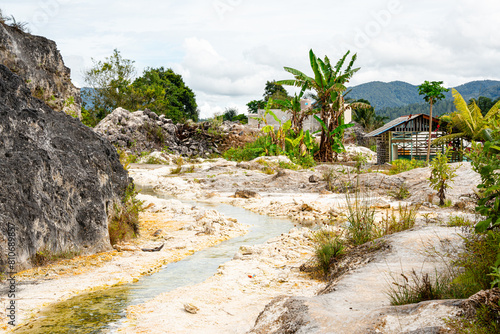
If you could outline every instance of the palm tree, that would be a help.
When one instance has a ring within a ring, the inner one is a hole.
[[[457,90],[452,89],[452,95],[454,99],[454,103],[457,110],[450,115],[446,115],[441,117],[442,120],[450,123],[452,127],[458,129],[460,132],[447,135],[434,140],[433,145],[442,144],[450,141],[453,139],[461,137],[470,140],[483,141],[488,139],[486,132],[486,130],[491,127],[492,121],[500,119],[500,101],[496,102],[487,113],[483,116],[480,109],[473,99],[469,105],[466,102]]]
[[[320,113],[320,118],[325,125],[321,131],[320,147],[316,158],[320,161],[333,161],[334,157],[332,147],[336,142],[332,136],[343,136],[342,132],[333,132],[337,127],[343,123],[343,116],[346,106],[343,93],[346,89],[345,85],[360,68],[352,68],[356,58],[356,54],[353,55],[347,67],[344,71],[341,70],[350,51],[348,51],[333,67],[327,55],[323,60],[317,57],[311,49],[309,55],[311,67],[315,77],[310,77],[298,70],[284,66],[285,70],[293,75],[294,79],[278,81],[278,84],[300,87],[304,90],[311,89],[316,92],[318,106],[321,106]]]
[[[432,122],[433,118],[432,114],[433,108],[433,104],[437,101],[445,98],[443,93],[449,90],[442,86],[443,81],[434,81],[430,82],[426,81],[418,87],[419,95],[424,95],[424,100],[430,104],[429,131],[428,139],[427,156],[426,160],[428,165],[430,158],[430,153],[432,130]]]

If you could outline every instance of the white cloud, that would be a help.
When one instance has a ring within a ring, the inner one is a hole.
[[[374,80],[383,81],[399,80],[417,84],[425,80],[443,80],[448,85],[457,85],[475,79],[499,79],[500,40],[495,28],[500,5],[497,0],[422,0],[418,1],[396,0],[356,0],[348,2],[337,0],[289,1],[237,0],[145,1],[117,0],[102,1],[94,0],[4,0],[1,5],[5,15],[14,15],[18,20],[31,22],[36,33],[56,41],[77,85],[82,83],[80,72],[91,64],[90,58],[101,59],[112,54],[113,48],[119,48],[124,58],[136,60],[139,75],[144,67],[169,67],[182,74],[187,84],[195,91],[202,114],[222,112],[228,107],[237,106],[242,113],[246,109],[245,104],[251,100],[261,98],[266,80],[278,80],[292,77],[282,69],[289,66],[311,74],[307,51],[312,48],[318,56],[328,55],[334,63],[347,49],[358,53],[357,66],[362,68],[351,81],[352,85]]]

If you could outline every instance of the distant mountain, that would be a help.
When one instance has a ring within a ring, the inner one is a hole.
[[[391,108],[403,107],[412,104],[425,104],[423,97],[419,95],[417,86],[401,81],[395,81],[387,83],[375,81],[348,88],[352,91],[348,93],[347,97],[354,99],[366,99],[373,105],[376,111],[382,111]],[[476,98],[483,96],[494,99],[500,96],[500,81],[487,80],[481,81],[474,81],[455,87],[454,87],[464,98],[467,102],[471,98]],[[452,100],[451,90],[445,94],[447,99]]]

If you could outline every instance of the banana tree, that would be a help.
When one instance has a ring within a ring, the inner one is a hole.
[[[347,106],[345,102],[343,93],[346,89],[346,85],[359,68],[352,68],[357,57],[355,53],[346,68],[342,70],[345,62],[350,52],[349,50],[333,67],[327,55],[323,60],[317,57],[311,49],[309,53],[310,63],[314,76],[315,77],[311,77],[298,70],[288,67],[284,67],[285,70],[293,75],[294,79],[278,81],[279,84],[301,87],[304,91],[310,89],[316,91],[317,102],[321,107],[319,114],[324,126],[321,130],[320,148],[316,157],[319,161],[334,161],[334,152],[332,149],[336,144],[338,137],[332,135],[333,131],[342,123],[342,119]]]
[[[344,130],[348,128],[353,126],[355,124],[341,124],[334,129],[334,130],[329,132],[329,135],[332,139],[331,144],[331,148],[335,155],[333,159],[337,160],[338,154],[344,152],[345,148],[343,144],[343,134]],[[328,131],[327,125],[321,120],[318,116],[314,115],[314,118],[320,123],[322,127],[324,132]],[[318,132],[320,131],[319,129]]]
[[[285,139],[287,134],[291,127],[291,121],[289,120],[283,123],[271,109],[271,107],[273,104],[273,99],[270,97],[266,106],[265,111],[262,117],[254,117],[257,121],[262,122],[266,125],[262,129],[262,131],[270,136],[273,143],[274,144],[279,146],[283,152],[285,149]],[[278,128],[276,130],[273,125],[269,125],[267,121],[267,115],[271,115],[278,124]]]
[[[301,104],[301,100],[305,92],[305,88],[303,87],[298,95],[297,94],[290,100],[275,100],[274,102],[282,107],[282,110],[291,114],[291,128],[294,133],[297,134],[303,129],[303,122],[311,115],[316,111],[311,108],[302,109]]]

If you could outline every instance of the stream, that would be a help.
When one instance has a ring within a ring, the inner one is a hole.
[[[126,317],[126,308],[131,305],[140,304],[163,293],[171,291],[177,288],[201,283],[216,273],[219,265],[231,260],[240,246],[261,244],[270,239],[290,230],[294,225],[287,219],[270,217],[257,214],[245,209],[224,204],[213,205],[191,201],[181,200],[182,202],[200,207],[214,209],[231,218],[236,218],[239,222],[251,226],[248,234],[227,240],[216,246],[207,248],[197,252],[177,262],[166,265],[157,273],[140,278],[138,282],[119,286],[76,296],[68,300],[51,305],[41,311],[40,316],[28,325],[14,332],[18,333],[113,333],[121,327]],[[151,189],[142,189],[141,193],[167,199],[172,199],[172,197],[155,194]]]

